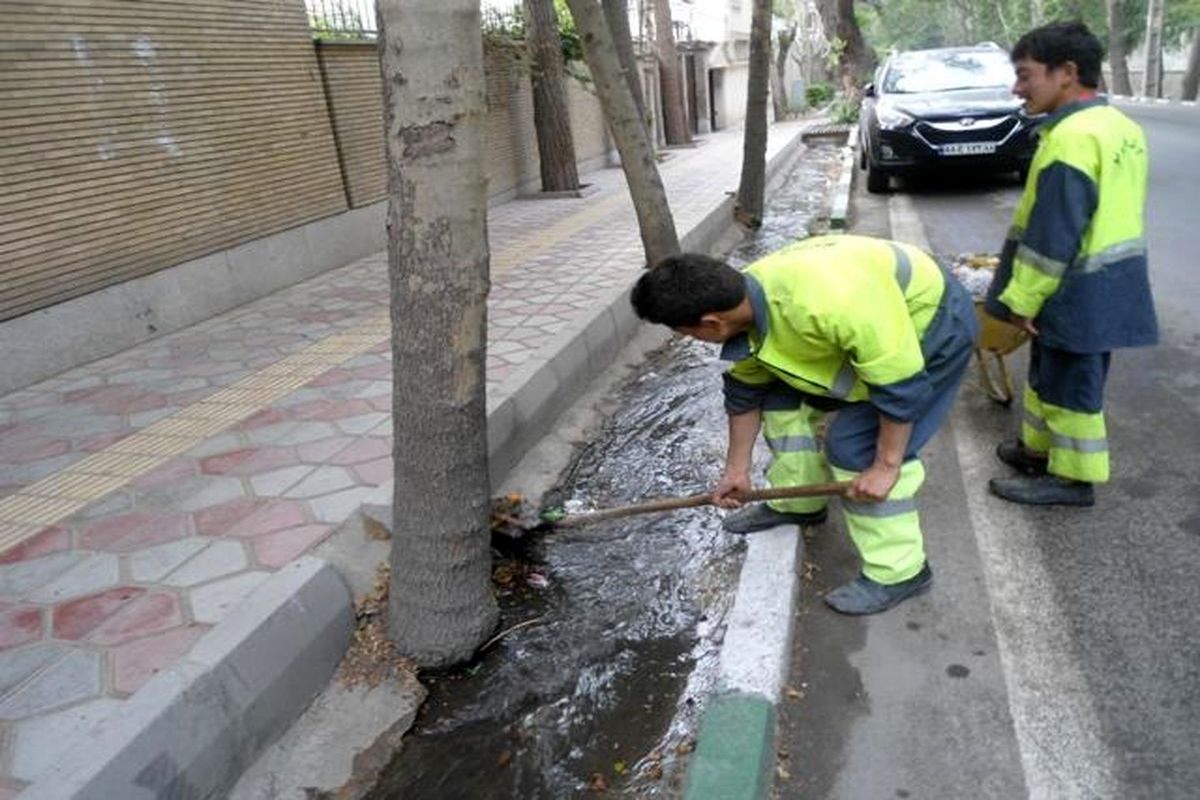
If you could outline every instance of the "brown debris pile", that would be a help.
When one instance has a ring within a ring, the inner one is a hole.
[[[381,562],[377,567],[375,581],[371,591],[357,602],[355,607],[356,625],[350,646],[339,668],[338,678],[343,685],[349,688],[359,686],[374,687],[387,680],[395,679],[403,675],[415,678],[417,671],[416,665],[409,659],[397,653],[395,646],[387,636],[387,606],[390,569],[386,562]]]

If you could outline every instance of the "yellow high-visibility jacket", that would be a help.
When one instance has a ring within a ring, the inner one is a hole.
[[[988,312],[1003,319],[1013,314],[1036,320],[1041,344],[1076,353],[1099,353],[1117,348],[1149,345],[1157,342],[1157,325],[1149,283],[1143,221],[1148,165],[1146,142],[1140,127],[1101,98],[1071,104],[1054,113],[1039,128],[1039,142],[986,306]]]
[[[755,317],[754,330],[725,344],[721,357],[736,361],[726,373],[726,409],[734,414],[762,405],[755,391],[779,379],[803,394],[848,402],[868,401],[893,418],[910,421],[921,414],[932,390],[925,368],[922,340],[948,288],[944,273],[930,257],[913,246],[867,237],[845,235],[810,238],[758,260],[745,270],[747,289]]]

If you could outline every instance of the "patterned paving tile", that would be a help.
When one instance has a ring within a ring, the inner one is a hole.
[[[56,639],[78,640],[86,637],[108,619],[139,598],[145,593],[145,589],[129,586],[122,586],[60,604],[53,609],[51,623],[51,635]]]
[[[102,518],[80,528],[79,546],[85,549],[112,552],[128,552],[183,538],[189,534],[188,518],[185,514],[137,512]]]

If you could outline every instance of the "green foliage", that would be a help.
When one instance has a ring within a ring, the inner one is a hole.
[[[809,107],[818,107],[823,106],[831,101],[834,96],[834,90],[831,84],[825,83],[814,83],[805,88],[805,96],[806,102]]]
[[[852,124],[857,122],[859,118],[860,101],[856,98],[848,98],[844,96],[839,96],[834,102],[830,110],[832,121],[836,123]]]
[[[568,62],[583,62],[583,53],[581,39],[578,32],[565,0],[554,0],[558,20],[564,60]]]
[[[481,19],[484,36],[497,45],[524,43],[526,35],[526,26],[523,7],[516,6],[507,11],[493,8],[481,9]],[[564,62],[583,61],[582,44],[565,0],[554,0]]]

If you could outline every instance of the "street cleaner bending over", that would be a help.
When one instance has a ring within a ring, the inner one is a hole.
[[[1039,127],[1039,142],[987,302],[987,312],[1025,328],[1033,337],[1020,438],[999,443],[997,457],[1025,475],[991,480],[989,488],[997,496],[1021,504],[1089,506],[1095,502],[1093,485],[1109,480],[1109,453],[1103,409],[1103,393],[1112,349],[1151,345],[1157,342],[1157,326],[1148,276],[1143,220],[1148,165],[1145,139],[1139,126],[1095,93],[1101,72],[1102,45],[1082,23],[1055,23],[1027,32],[1011,51],[1017,77],[1012,91],[1024,100],[1027,114],[1049,114]]]
[[[631,297],[637,316],[702,341],[723,344],[722,358],[735,362],[724,375],[725,408],[729,416],[729,443],[724,473],[712,491],[716,506],[739,508],[739,494],[751,488],[750,472],[753,446],[761,427],[773,459],[765,475],[772,486],[803,485],[827,481],[829,467],[837,479],[854,482],[843,505],[847,527],[862,562],[861,575],[825,596],[827,605],[844,614],[877,614],[932,585],[914,498],[925,477],[918,453],[947,416],[969,361],[978,327],[970,295],[921,250],[908,245],[854,235],[812,238],[784,248],[750,265],[743,273],[706,255],[684,254],[663,259],[638,280]],[[784,524],[815,525],[826,520],[825,499],[806,498],[749,506],[725,518],[725,529],[744,534]],[[827,412],[834,412],[821,453],[815,429]]]

